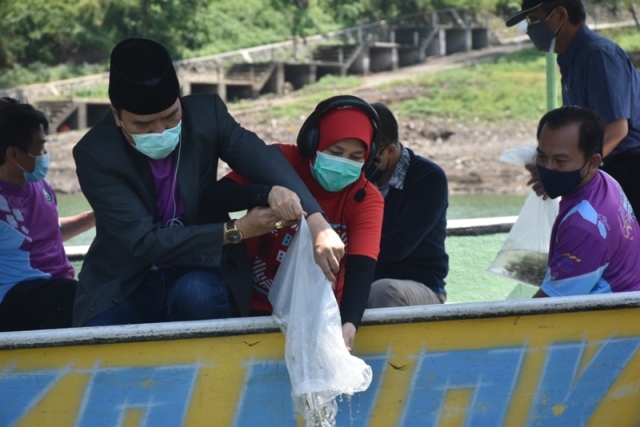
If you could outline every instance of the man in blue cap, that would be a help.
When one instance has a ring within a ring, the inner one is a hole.
[[[582,0],[523,0],[521,10],[507,19],[505,24],[509,27],[528,19],[527,34],[538,50],[545,52],[555,52],[559,54],[557,59],[562,78],[562,96],[564,105],[574,105],[595,110],[605,121],[605,137],[602,163],[601,168],[619,182],[637,216],[640,211],[640,76],[625,52],[613,42],[595,33],[585,24],[586,14]],[[531,169],[533,187],[539,195],[545,194],[533,165]]]
[[[316,261],[331,280],[344,254],[344,244],[322,216],[321,209],[279,150],[268,147],[254,134],[244,129],[231,117],[219,95],[204,94],[181,97],[178,79],[169,54],[161,44],[145,39],[128,39],[118,44],[111,53],[109,91],[113,111],[87,133],[73,149],[80,185],[96,215],[96,236],[88,252],[80,274],[74,309],[74,326],[90,326],[220,318],[249,313],[252,280],[241,240],[271,231],[278,221],[294,221],[306,213],[314,239]],[[223,200],[216,200],[208,189],[216,182],[218,159],[224,160],[235,170],[257,183],[266,184],[246,196],[265,206],[236,221],[205,215],[205,207],[222,208]]]

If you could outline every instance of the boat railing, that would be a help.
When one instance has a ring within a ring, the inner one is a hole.
[[[505,216],[505,217],[447,220],[447,236],[474,236],[509,232],[516,220],[518,216]],[[71,261],[79,261],[83,260],[89,248],[89,245],[79,245],[77,246],[66,246],[65,249],[67,256]]]
[[[157,341],[270,333],[278,332],[279,328],[271,316],[265,317],[231,318],[227,319],[114,326],[73,328],[52,330],[0,333],[0,350],[28,348],[54,347],[132,342]],[[489,302],[418,306],[393,308],[366,309],[361,326],[370,326],[394,324],[508,317],[515,318],[532,315],[636,308],[640,306],[640,292],[622,293]]]

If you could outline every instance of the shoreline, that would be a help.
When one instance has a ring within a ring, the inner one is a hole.
[[[407,119],[398,117],[401,142],[416,153],[433,161],[443,168],[449,181],[449,195],[507,194],[518,195],[528,194],[530,188],[526,186],[528,174],[523,167],[499,161],[500,152],[518,145],[535,145],[535,137],[526,135],[535,128],[533,123],[506,121],[465,124],[449,119]],[[51,154],[51,166],[47,178],[56,192],[62,194],[77,194],[81,192],[77,179],[72,153],[72,149],[87,130],[48,135],[47,149]],[[279,122],[266,117],[260,118],[253,115],[243,114],[236,116],[241,125],[254,132],[267,143],[295,143],[298,129],[303,121],[302,117]],[[231,169],[221,160],[218,169],[218,178],[225,175]]]

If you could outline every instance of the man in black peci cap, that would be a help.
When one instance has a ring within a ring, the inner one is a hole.
[[[118,44],[111,53],[109,89],[112,113],[104,118],[85,135],[73,149],[80,185],[96,215],[96,236],[88,252],[80,274],[74,309],[74,326],[90,326],[220,318],[248,314],[252,280],[241,240],[271,231],[278,221],[294,221],[306,213],[314,239],[316,261],[330,279],[337,270],[344,251],[343,243],[324,218],[320,208],[279,150],[268,147],[254,134],[242,128],[229,114],[223,102],[217,95],[205,94],[181,97],[178,79],[169,54],[163,46],[146,39],[128,39]],[[236,221],[214,220],[203,208],[218,205],[223,210],[224,200],[211,200],[211,187],[215,183],[219,158],[254,182],[266,184],[244,197],[262,201],[263,208],[255,209]]]
[[[618,181],[630,202],[636,215],[640,214],[640,139],[640,75],[631,62],[627,54],[616,44],[592,31],[585,23],[586,13],[582,0],[524,0],[520,11],[506,19],[506,26],[512,26],[527,18],[528,23],[527,34],[539,51],[559,53],[557,60],[562,78],[562,97],[564,106],[576,105],[596,111],[605,121],[605,138],[602,164],[600,168]],[[533,187],[540,196],[544,193],[534,166],[530,166]]]

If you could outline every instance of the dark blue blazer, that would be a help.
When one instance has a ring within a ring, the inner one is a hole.
[[[448,272],[448,256],[445,251],[446,225],[446,212],[448,205],[448,188],[446,175],[440,167],[430,160],[417,156],[409,149],[410,163],[402,190],[391,187],[385,199],[385,203],[380,253],[374,279],[390,278],[420,282],[437,292],[444,293],[445,279]]]

